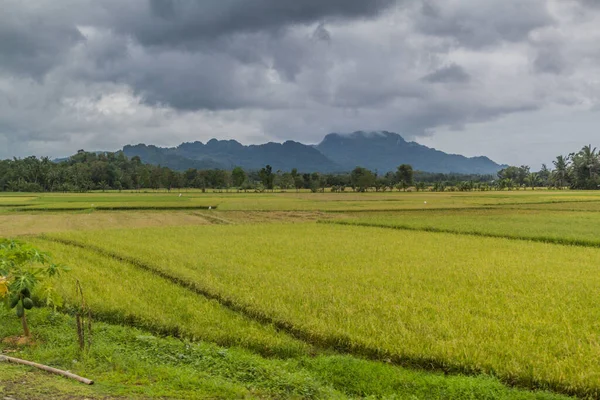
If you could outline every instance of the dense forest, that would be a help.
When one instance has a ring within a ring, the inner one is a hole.
[[[556,157],[552,170],[545,165],[537,172],[532,172],[528,166],[510,166],[499,171],[497,176],[431,173],[412,170],[411,165],[401,164],[396,171],[382,175],[362,167],[357,167],[349,173],[331,174],[300,172],[296,169],[289,171],[274,171],[269,164],[259,170],[246,171],[239,167],[229,170],[211,169],[202,170],[191,169],[181,172],[164,167],[142,163],[141,159],[136,156],[129,158],[122,152],[110,153],[92,153],[81,150],[66,160],[54,162],[47,158],[32,157],[0,161],[0,191],[21,192],[84,192],[92,190],[123,190],[160,189],[168,190],[186,188],[251,191],[309,189],[315,192],[324,190],[343,191],[349,188],[356,191],[419,190],[447,191],[496,190],[546,187],[551,188],[600,189],[600,156],[594,147],[585,146],[580,152]]]

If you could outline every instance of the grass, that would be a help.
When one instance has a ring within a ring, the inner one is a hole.
[[[62,238],[94,246],[129,257],[235,304],[249,314],[263,316],[299,332],[309,341],[352,353],[390,359],[406,366],[432,366],[449,372],[492,373],[505,382],[531,388],[537,387],[586,396],[598,396],[600,392],[600,355],[597,338],[600,327],[600,277],[597,273],[600,256],[599,250],[528,242],[420,232],[393,231],[374,228],[305,224],[293,225],[225,226],[97,231],[57,235]]]
[[[600,201],[579,201],[575,202],[559,202],[553,203],[531,204],[522,204],[517,207],[509,207],[513,209],[529,210],[546,211],[550,212],[555,211],[566,211],[589,212],[600,212]]]
[[[158,211],[99,212],[93,211],[80,211],[67,213],[12,213],[0,214],[0,224],[2,228],[2,234],[11,237],[26,235],[32,235],[50,232],[91,230],[106,228],[150,227],[199,225],[211,223],[200,212],[180,211],[174,211],[170,212]]]
[[[34,360],[74,372],[83,376],[95,378],[94,386],[86,388],[63,385],[57,392],[83,391],[99,397],[108,395],[125,398],[270,398],[274,397],[285,398],[323,398],[338,397],[336,391],[317,381],[307,373],[294,367],[284,360],[266,359],[242,349],[221,347],[207,343],[197,343],[171,338],[160,338],[140,329],[95,322],[92,348],[89,354],[80,353],[77,347],[76,331],[74,320],[67,316],[43,310],[31,313],[31,325],[36,327],[36,340],[44,345],[25,348],[11,355]],[[0,328],[0,337],[19,332],[19,320],[0,314],[11,323]],[[12,389],[27,393],[29,388],[18,388],[19,383],[12,385]],[[54,377],[53,381],[67,382],[60,378]]]
[[[184,211],[129,211],[109,212],[86,210],[66,212],[53,212],[3,213],[0,207],[0,226],[2,226],[2,234],[11,237],[40,234],[54,232],[94,230],[98,229],[177,226],[203,225],[210,224],[254,224],[288,222],[307,222],[321,220],[338,219],[344,217],[344,213],[327,213],[311,211],[275,211],[271,212],[247,211],[190,210]]]
[[[89,387],[85,387],[80,384],[37,372],[27,367],[21,367],[0,362],[0,398],[7,399],[66,399],[83,398],[94,399],[99,397],[94,395],[94,389]]]
[[[593,203],[600,204],[600,195],[594,192],[572,191],[552,191],[548,190],[503,192],[449,192],[439,193],[427,192],[407,193],[403,192],[367,193],[346,192],[342,193],[313,193],[289,191],[285,193],[239,193],[232,191],[227,193],[190,191],[184,190],[180,192],[175,190],[170,193],[153,191],[140,193],[96,192],[80,194],[62,193],[29,194],[18,197],[14,194],[0,194],[0,208],[5,212],[26,212],[41,211],[64,212],[82,210],[174,210],[216,208],[223,211],[326,211],[415,210],[470,208],[503,206],[507,207],[523,205],[533,207],[553,205],[563,206],[567,203],[573,207],[585,207],[585,203]]]
[[[34,200],[36,200],[37,196],[27,196],[9,195],[2,193],[0,193],[0,206],[3,206],[9,204],[16,204],[20,205],[24,202],[30,202]]]
[[[553,243],[600,247],[600,241],[597,228],[600,223],[600,214],[590,213],[546,211],[519,209],[520,210],[504,209],[489,210],[430,211],[426,215],[422,213],[406,212],[362,213],[351,215],[342,220],[335,220],[330,222],[363,226],[379,226],[399,229],[466,234],[484,236],[510,238],[526,240],[534,240]]]
[[[224,348],[208,343],[156,336],[144,330],[98,322],[94,324],[93,345],[89,353],[82,353],[77,349],[75,321],[67,315],[53,313],[47,309],[30,311],[29,316],[38,345],[31,347],[12,349],[11,356],[32,360],[93,378],[96,383],[90,387],[25,367],[0,363],[0,396],[31,399],[118,398],[175,398],[179,399],[224,398],[348,399],[352,398],[423,399],[476,399],[566,400],[566,397],[545,392],[531,392],[508,388],[492,377],[447,376],[420,371],[414,371],[344,355],[320,355],[312,357],[302,356],[286,360],[265,358],[240,348]],[[0,326],[0,337],[17,334],[20,328],[18,320],[0,308],[0,318],[7,322]],[[0,350],[9,350],[8,345],[0,344]]]
[[[0,194],[0,236],[20,236],[54,255],[56,260],[74,268],[65,281],[57,282],[57,289],[66,301],[61,310],[69,313],[75,301],[74,279],[79,279],[98,321],[92,353],[83,357],[75,348],[73,319],[66,315],[36,309],[31,315],[37,346],[19,350],[15,355],[71,370],[96,379],[99,385],[89,388],[24,368],[0,363],[0,397],[31,398],[320,398],[559,399],[563,396],[533,390],[542,389],[589,398],[600,398],[600,294],[598,222],[600,192],[531,190],[510,192],[382,193],[225,193],[190,191],[179,192],[55,194]],[[0,338],[19,333],[18,320],[0,309]]]
[[[210,341],[225,346],[242,346],[266,355],[292,356],[309,352],[311,347],[281,332],[271,325],[259,323],[224,307],[217,302],[206,298],[160,277],[129,264],[99,255],[86,250],[65,245],[32,239],[31,243],[52,253],[56,262],[64,263],[73,267],[73,271],[64,279],[57,281],[55,286],[59,295],[65,299],[67,309],[77,303],[74,280],[79,279],[84,288],[87,302],[98,318],[115,323],[125,323],[145,328],[160,333]]]

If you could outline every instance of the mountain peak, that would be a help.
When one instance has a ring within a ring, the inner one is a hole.
[[[330,143],[338,143],[346,141],[380,141],[404,143],[406,142],[402,136],[396,133],[387,131],[355,131],[350,133],[331,133],[327,135],[319,145]]]
[[[399,134],[387,131],[356,131],[351,133],[330,133],[317,145],[311,146],[290,140],[280,143],[270,143],[246,146],[234,140],[225,140],[211,139],[205,145],[201,142],[183,143],[175,148],[165,149],[153,146],[126,146],[124,150],[128,156],[139,155],[144,162],[171,166],[175,169],[185,169],[202,165],[223,168],[238,166],[249,169],[257,170],[269,163],[275,170],[290,170],[294,168],[304,172],[335,172],[350,171],[358,165],[382,173],[395,170],[399,164],[411,164],[414,169],[429,172],[494,174],[503,167],[484,156],[469,158],[459,155],[445,153],[414,142],[408,142]]]
[[[485,157],[468,158],[460,155],[448,154],[414,142],[408,142],[399,134],[387,131],[357,131],[350,133],[330,133],[316,148],[347,171],[358,165],[383,173],[395,170],[399,164],[411,164],[414,169],[428,172],[493,174],[502,167]]]

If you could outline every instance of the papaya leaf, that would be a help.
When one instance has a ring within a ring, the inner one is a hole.
[[[8,294],[8,280],[6,277],[2,276],[0,276],[0,298],[2,298]]]

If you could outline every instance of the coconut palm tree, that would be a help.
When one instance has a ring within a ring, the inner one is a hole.
[[[568,171],[569,163],[568,158],[564,157],[565,156],[559,155],[553,162],[555,169],[553,172],[553,176],[556,187],[560,189],[564,188],[568,181]]]
[[[582,167],[585,168],[586,174],[588,178],[593,178],[597,172],[599,164],[597,149],[595,148],[592,149],[591,144],[590,145],[584,146],[578,155],[580,158],[582,163]]]
[[[584,147],[576,154],[572,155],[571,159],[572,161],[570,169],[571,187],[579,189],[596,189],[598,184],[598,172],[600,169],[600,164],[599,155],[596,149],[589,145]]]
[[[526,180],[527,185],[531,187],[533,191],[535,188],[540,182],[540,178],[538,174],[538,173],[533,172],[528,174],[525,180]]]

